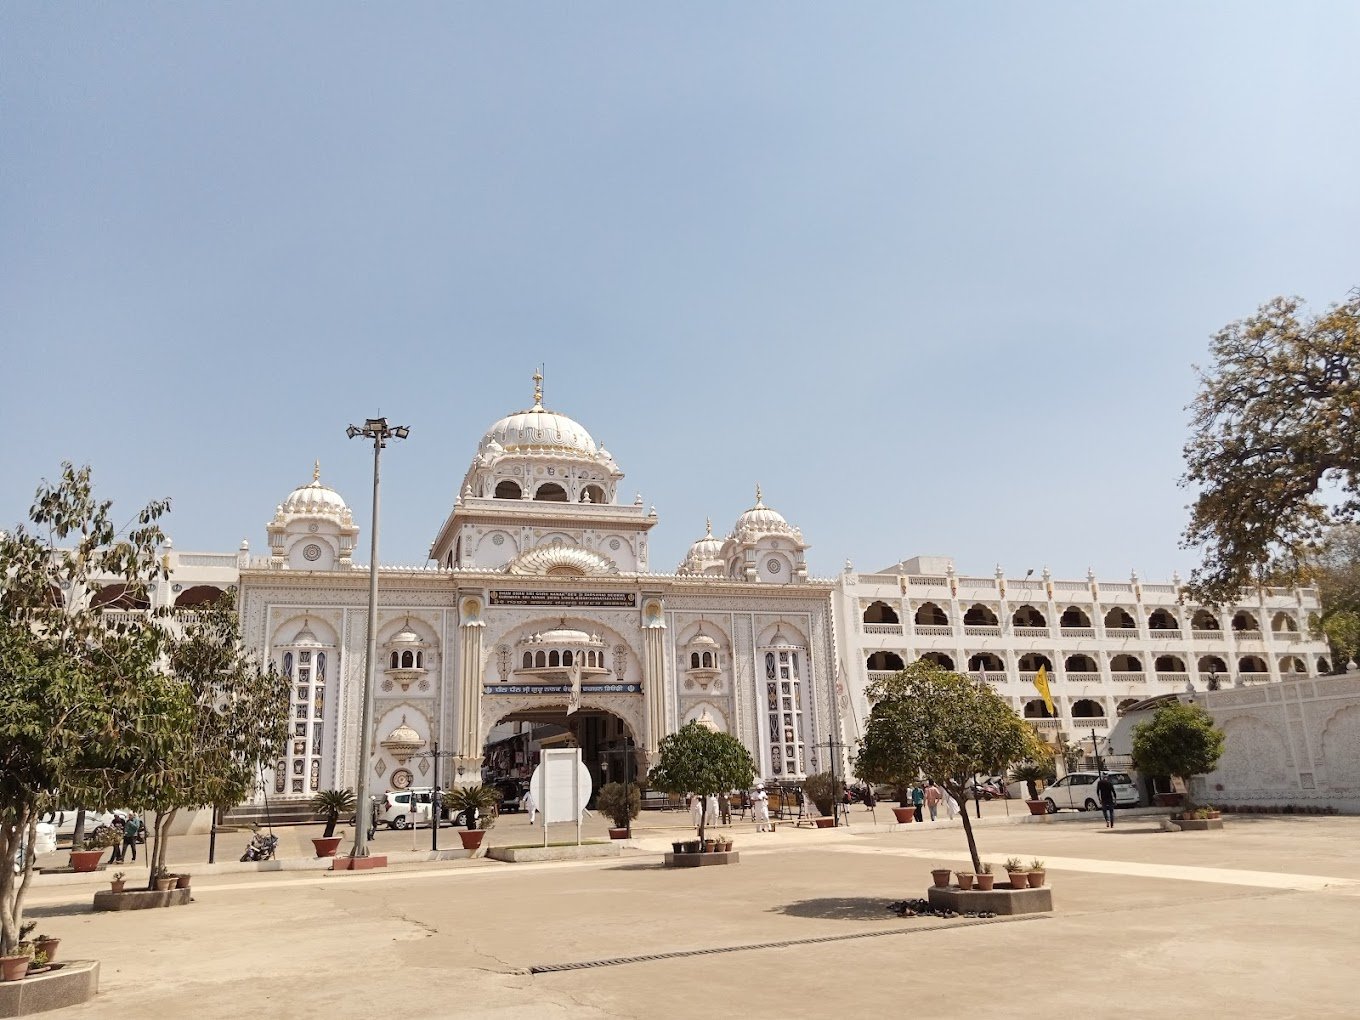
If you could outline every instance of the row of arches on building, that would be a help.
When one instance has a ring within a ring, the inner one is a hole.
[[[604,652],[590,649],[573,653],[571,650],[558,650],[530,652],[524,652],[522,660],[522,669],[538,668],[567,667],[578,665],[587,668],[604,668]]]
[[[1070,719],[1105,719],[1107,712],[1106,706],[1096,699],[1083,698],[1075,701],[1070,705],[1068,714]],[[1035,719],[1054,717],[1043,700],[1036,697],[1025,702],[1022,709],[1023,717]],[[1116,714],[1122,714],[1125,710],[1139,702],[1138,698],[1128,698],[1119,701],[1116,707]]]
[[[103,586],[91,594],[90,603],[92,608],[110,610],[146,610],[150,608],[150,601],[144,589],[139,590],[122,583]],[[196,585],[176,593],[172,606],[182,609],[202,609],[214,603],[225,594],[225,589],[212,585]],[[54,598],[60,601],[60,593],[54,591]]]
[[[871,603],[863,610],[863,622],[867,624],[901,624],[900,615],[894,607],[880,600]],[[925,602],[913,613],[916,626],[951,626],[949,614],[935,602]],[[999,617],[994,609],[982,603],[975,603],[963,612],[963,625],[999,627]],[[1011,625],[1015,627],[1048,627],[1048,619],[1043,611],[1027,603],[1011,613]],[[1073,605],[1063,610],[1059,617],[1059,627],[1072,629],[1091,629],[1091,615],[1081,607]],[[1159,606],[1147,615],[1148,630],[1180,630],[1181,622],[1171,610]],[[1121,607],[1112,607],[1103,615],[1105,629],[1125,630],[1136,629],[1137,623],[1129,611]],[[1211,610],[1201,608],[1191,615],[1190,627],[1198,631],[1215,631],[1224,629],[1220,617]],[[1237,633],[1261,630],[1258,616],[1250,610],[1240,609],[1231,617],[1229,628]],[[1299,623],[1294,614],[1279,610],[1271,619],[1271,631],[1277,632],[1299,633]]]
[[[905,668],[904,656],[896,652],[879,650],[872,653],[866,658],[866,668],[872,671],[896,671]],[[1007,666],[1003,656],[992,652],[982,652],[968,656],[967,671],[1006,672]],[[1077,652],[1063,659],[1064,670],[1069,673],[1099,673],[1101,668],[1093,656]],[[1110,671],[1116,673],[1141,673],[1146,671],[1143,659],[1136,655],[1122,653],[1110,657]],[[1034,672],[1042,667],[1051,673],[1054,669],[1054,661],[1047,655],[1032,652],[1019,655],[1015,667],[1022,672]],[[1152,658],[1153,673],[1187,673],[1186,660],[1179,655],[1167,654]],[[1229,675],[1229,664],[1218,655],[1204,655],[1197,660],[1198,673]],[[1240,673],[1270,673],[1270,668],[1265,658],[1257,654],[1238,657],[1236,671]],[[1283,674],[1308,674],[1307,664],[1302,656],[1286,655],[1279,658],[1279,672]],[[928,651],[919,657],[949,670],[956,669],[954,657],[941,651]],[[1317,657],[1316,672],[1321,675],[1332,671],[1327,657]]]
[[[571,501],[566,489],[558,482],[544,482],[537,486],[532,497],[534,501],[566,503]],[[519,500],[524,498],[523,489],[519,483],[512,480],[502,480],[495,486],[494,498]],[[585,503],[606,503],[605,492],[600,485],[588,484],[582,488],[579,502]]]

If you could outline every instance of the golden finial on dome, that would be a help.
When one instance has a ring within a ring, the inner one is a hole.
[[[319,458],[315,460],[314,464],[313,483],[319,483],[320,473],[319,462]]]
[[[712,527],[711,516],[706,517],[706,537],[712,537]]]
[[[762,490],[760,484],[756,482],[756,502],[757,506],[763,505],[763,501]]]
[[[542,385],[544,377],[542,371],[544,365],[540,364],[532,377],[535,385],[534,394],[534,409],[542,409],[543,387]]]

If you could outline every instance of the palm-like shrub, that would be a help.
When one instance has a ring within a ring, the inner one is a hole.
[[[611,782],[602,786],[597,797],[597,809],[612,820],[615,828],[630,828],[631,820],[637,817],[641,808],[641,794],[639,784],[632,783],[626,784]]]
[[[828,772],[820,772],[809,776],[804,780],[803,787],[804,793],[816,806],[819,813],[825,816],[834,816],[836,812],[836,805],[843,797],[845,786],[844,781]]]
[[[478,784],[454,789],[447,797],[447,802],[452,809],[460,813],[466,813],[466,828],[470,830],[489,828],[493,820],[501,798],[499,790],[491,786]]]
[[[353,789],[346,788],[342,790],[332,789],[321,791],[314,796],[310,806],[325,817],[326,825],[322,838],[331,838],[341,815],[353,812],[357,806]]]
[[[1011,780],[1018,782],[1022,781],[1026,783],[1029,799],[1037,800],[1038,796],[1037,781],[1051,782],[1055,775],[1052,767],[1033,761],[1024,761],[1015,766],[1011,771],[1010,776]]]

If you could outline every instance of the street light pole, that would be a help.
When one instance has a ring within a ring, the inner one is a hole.
[[[378,567],[380,492],[380,453],[388,440],[408,438],[409,428],[405,426],[390,427],[386,418],[368,418],[363,426],[350,425],[346,431],[348,438],[364,437],[374,442],[373,490],[367,635],[356,789],[356,809],[359,814],[351,857],[368,857],[367,836],[371,813],[368,776],[370,756],[370,731],[372,724],[374,673],[376,662],[377,621],[376,616]]]

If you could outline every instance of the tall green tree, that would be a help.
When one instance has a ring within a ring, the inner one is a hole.
[[[1183,450],[1186,468],[1181,483],[1197,491],[1182,545],[1202,550],[1203,562],[1191,577],[1190,595],[1209,605],[1234,600],[1244,586],[1261,583],[1273,567],[1299,571],[1307,550],[1318,542],[1329,520],[1360,520],[1360,288],[1319,315],[1307,314],[1300,299],[1279,297],[1259,308],[1256,314],[1223,327],[1211,340],[1212,363],[1200,373],[1200,390],[1194,401],[1191,435]]]
[[[1003,773],[1017,762],[1045,760],[1050,754],[1032,726],[1020,719],[1005,701],[988,686],[924,660],[917,660],[898,673],[872,682],[866,692],[872,705],[865,735],[854,762],[855,773],[866,782],[906,786],[922,778],[933,779],[962,804],[967,798],[967,783],[979,774]],[[973,868],[981,869],[981,862],[967,810],[960,813]]]
[[[143,596],[163,570],[159,550],[164,538],[158,522],[169,509],[168,499],[147,504],[125,527],[116,523],[111,502],[95,498],[88,468],[65,464],[58,482],[40,484],[26,521],[0,536],[0,863],[0,951],[14,952],[32,873],[32,854],[18,876],[9,865],[21,843],[33,846],[39,812],[54,806],[58,791],[67,802],[105,809],[123,805],[124,776],[138,770],[146,744],[171,739],[168,729],[182,722],[184,708],[172,685],[165,683],[159,665],[168,646],[168,634],[153,614],[128,614],[114,627],[90,601],[91,594],[104,583],[122,583],[132,597]]]
[[[1223,751],[1225,734],[1214,726],[1211,716],[1199,706],[1175,703],[1161,706],[1150,721],[1135,726],[1132,739],[1134,764],[1139,771],[1149,775],[1174,776],[1181,779],[1187,788],[1191,777],[1213,771]]]
[[[648,782],[651,787],[669,793],[681,794],[690,793],[704,798],[750,787],[756,776],[755,762],[743,744],[732,735],[715,731],[692,720],[659,743],[657,764],[649,771]],[[699,839],[704,839],[707,810],[700,813]]]

